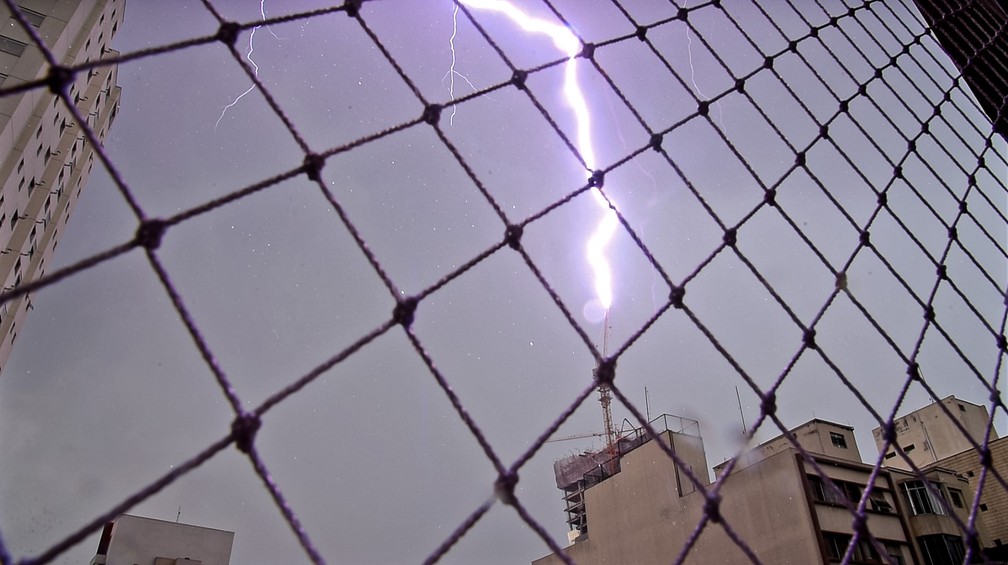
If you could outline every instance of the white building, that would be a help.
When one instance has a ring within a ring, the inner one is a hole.
[[[36,88],[24,93],[0,97],[0,277],[5,292],[41,276],[45,271],[95,159],[93,150],[66,106],[48,88]],[[17,0],[23,13],[60,64],[70,66],[111,54],[109,45],[123,18],[124,0]],[[48,76],[48,66],[40,50],[4,4],[0,5],[0,89]],[[116,83],[116,66],[105,66],[77,74],[68,94],[99,139],[104,139],[117,112],[120,90]],[[0,306],[0,371],[6,365],[13,343],[31,305],[31,295],[23,295]]]
[[[103,528],[96,556],[91,560],[91,565],[229,565],[234,532],[123,514]]]

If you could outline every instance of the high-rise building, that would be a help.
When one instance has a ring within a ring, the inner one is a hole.
[[[815,419],[761,444],[739,458],[731,469],[726,462],[714,467],[720,498],[718,513],[762,564],[840,563],[850,548],[850,563],[883,563],[935,565],[963,562],[967,543],[956,522],[968,523],[973,493],[970,482],[956,472],[934,464],[922,468],[920,475],[895,469],[876,469],[862,461],[852,427]],[[710,489],[698,426],[668,426],[669,417],[665,416],[651,426],[662,432],[654,440],[639,429],[619,442],[615,460],[588,454],[560,460],[555,466],[558,487],[563,491],[571,533],[566,555],[579,564],[608,563],[658,564],[672,562],[686,546],[685,563],[752,563],[750,558],[717,523],[707,523],[698,537],[691,539],[709,509],[707,497],[661,449],[661,443],[678,455],[704,489]],[[851,509],[864,501],[865,527],[878,544],[862,537],[852,546],[854,531]],[[551,565],[562,561],[556,554],[534,561],[534,565]],[[977,520],[976,525],[984,538],[984,520]]]
[[[44,274],[82,188],[94,164],[94,148],[86,140],[79,125],[63,102],[45,87],[0,97],[0,278],[5,292]],[[17,0],[22,13],[61,65],[71,66],[114,53],[109,46],[123,19],[124,0]],[[0,6],[0,89],[48,76],[49,66],[43,54],[4,3]],[[104,139],[117,111],[120,94],[115,66],[100,66],[86,72],[77,73],[68,91],[71,99],[100,141]],[[18,332],[31,306],[32,295],[27,294],[0,305],[0,371],[5,366]]]
[[[166,565],[229,565],[233,541],[233,532],[124,514],[105,525],[99,543],[99,547],[90,565],[132,565],[137,564]]]

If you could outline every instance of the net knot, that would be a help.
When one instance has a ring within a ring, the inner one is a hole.
[[[58,95],[65,93],[67,88],[75,79],[75,73],[69,69],[65,67],[57,65],[52,65],[49,69],[46,82],[51,92]]]
[[[345,4],[344,4],[346,12],[349,17],[356,18],[359,14],[359,12],[363,2],[363,0],[346,0]]]
[[[684,286],[673,286],[670,292],[669,299],[673,307],[677,309],[682,309],[684,305],[684,300],[685,290]]]
[[[506,228],[505,237],[505,241],[508,246],[516,250],[520,249],[521,243],[520,243],[523,233],[523,227],[519,225],[510,225]]]
[[[655,151],[660,151],[663,140],[663,136],[660,134],[653,134],[650,139],[649,146]]]
[[[707,496],[704,506],[704,512],[708,519],[713,523],[718,523],[721,521],[720,506],[721,499],[719,494],[712,493]]]
[[[598,385],[602,385],[611,386],[614,381],[615,375],[615,360],[611,358],[607,358],[600,361],[593,373]]]
[[[770,416],[776,414],[776,398],[775,393],[771,392],[762,396],[761,405],[761,409],[762,413],[766,416]]]
[[[437,124],[440,118],[442,106],[438,104],[428,104],[424,110],[422,117],[423,121],[433,126]]]
[[[882,427],[882,432],[885,442],[890,444],[894,444],[896,440],[896,432],[895,423],[892,421],[887,421]]]
[[[416,297],[408,297],[398,301],[393,311],[393,319],[396,323],[400,324],[406,328],[409,328],[413,322],[415,313],[418,303]]]
[[[723,239],[725,245],[729,247],[735,247],[737,240],[737,232],[736,228],[728,228],[725,232]]]
[[[771,188],[766,191],[764,198],[764,202],[768,205],[773,206],[777,205],[775,201],[777,192],[775,188]]]
[[[803,342],[806,347],[813,350],[817,348],[816,341],[815,343],[816,332],[814,328],[810,328],[804,331],[803,338]]]
[[[253,447],[255,436],[261,425],[261,421],[259,417],[253,413],[245,413],[238,416],[232,424],[232,436],[238,449],[246,454],[250,453]]]
[[[147,219],[141,223],[136,232],[135,241],[148,250],[154,250],[159,247],[164,233],[167,227],[166,221],[158,219]]]
[[[515,492],[515,488],[518,482],[518,477],[516,473],[512,471],[507,471],[499,476],[495,482],[494,487],[494,492],[497,498],[503,503],[507,505],[514,505],[516,501]]]
[[[526,86],[526,81],[528,74],[526,71],[516,70],[513,74],[511,82],[515,86],[520,90],[524,90]]]
[[[321,182],[321,171],[325,164],[325,160],[320,154],[311,153],[306,155],[303,164],[306,175],[311,180],[317,182]]]
[[[908,365],[907,373],[909,377],[912,381],[921,381],[921,374],[919,368],[919,363],[913,362]]]
[[[232,47],[236,44],[241,28],[239,23],[230,21],[226,21],[221,24],[217,33],[216,38],[223,43]]]

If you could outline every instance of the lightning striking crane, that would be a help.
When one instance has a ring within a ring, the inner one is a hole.
[[[564,67],[563,93],[567,104],[574,113],[576,124],[575,145],[590,177],[596,169],[596,159],[591,130],[591,115],[583,92],[577,78],[578,64],[577,57],[583,48],[581,42],[567,27],[528,15],[508,0],[457,0],[462,4],[470,8],[504,15],[528,33],[546,35],[567,58]],[[595,298],[605,313],[602,342],[603,359],[607,354],[610,325],[610,311],[613,300],[612,270],[605,252],[617,229],[618,219],[612,204],[604,195],[599,186],[591,186],[591,195],[601,211],[601,216],[586,246],[586,258],[593,272]],[[608,385],[600,382],[599,391],[608,449],[611,454],[616,455],[616,433],[613,426],[610,406],[611,392]],[[454,63],[454,42],[451,43]]]

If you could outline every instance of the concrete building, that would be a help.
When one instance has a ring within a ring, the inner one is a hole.
[[[91,561],[92,565],[229,565],[234,533],[226,531],[129,515],[122,515],[104,527],[96,555]]]
[[[909,460],[913,462],[918,468],[937,463],[953,455],[973,449],[971,440],[981,445],[990,417],[986,408],[950,396],[894,420],[896,440],[905,455],[901,457],[893,445],[889,447],[884,457],[884,463],[887,467],[910,470]],[[872,430],[876,445],[880,452],[884,442],[881,427]],[[992,439],[998,438],[996,431],[992,430]],[[965,430],[965,435],[959,426]]]
[[[881,469],[872,480],[873,466],[863,462],[851,427],[816,419],[764,443],[740,458],[729,474],[726,462],[714,467],[721,491],[720,513],[762,563],[773,564],[840,563],[853,537],[851,508],[864,500],[867,530],[878,542],[878,546],[863,538],[852,548],[852,563],[942,564],[963,562],[964,540],[953,516],[966,523],[969,504],[959,504],[973,495],[968,482],[952,471],[932,465],[921,477],[894,469]],[[662,431],[654,441],[638,431],[620,444],[618,461],[597,461],[578,486],[570,479],[592,455],[579,456],[580,464],[569,459],[558,462],[557,482],[568,504],[568,521],[573,531],[565,553],[578,564],[615,563],[661,564],[672,562],[687,544],[704,515],[706,500],[660,448],[660,441],[688,462],[704,487],[709,483],[698,425],[695,433],[686,433],[682,427],[669,428],[666,420],[656,422]],[[752,562],[720,526],[711,522],[703,529],[686,556],[685,563],[747,564]],[[537,565],[562,563],[556,554],[532,562]],[[795,442],[809,454],[806,458],[795,446]]]
[[[63,103],[47,89],[39,88],[23,93],[0,97],[0,276],[5,292],[44,274],[95,159],[93,149],[85,140],[81,129]],[[74,65],[110,54],[109,45],[122,21],[125,0],[17,0],[25,16],[61,64]],[[47,76],[48,68],[42,53],[4,4],[0,6],[0,89]],[[117,112],[120,90],[116,82],[116,66],[103,66],[77,75],[69,91],[71,98],[99,139],[104,139]],[[25,295],[0,306],[0,371],[5,366],[18,332],[31,306],[31,295]]]
[[[982,446],[990,418],[987,408],[950,396],[893,420],[896,427],[896,442],[902,450],[903,455],[890,445],[882,461],[887,468],[909,469],[909,460],[922,469],[935,467],[947,469],[961,477],[969,485],[968,492],[980,491],[977,516],[982,525],[980,543],[987,553],[1008,560],[1008,491],[989,473],[984,476],[983,489],[979,488],[983,468],[980,455],[972,443]],[[991,468],[1008,481],[1008,437],[1000,438],[992,425],[988,447],[991,454]],[[872,431],[880,452],[884,444],[881,427]],[[963,501],[968,508],[973,501],[971,496]],[[953,496],[952,502],[959,504],[958,496]]]

